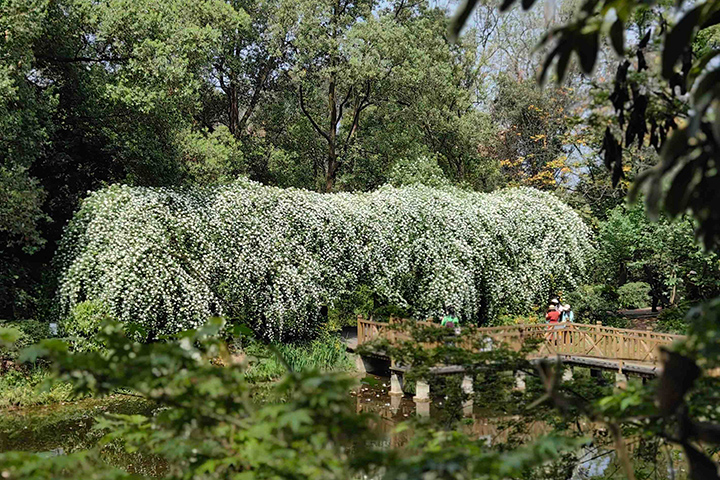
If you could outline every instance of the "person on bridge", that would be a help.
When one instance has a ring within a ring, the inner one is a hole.
[[[560,317],[560,311],[558,311],[557,307],[551,304],[548,309],[548,311],[545,318],[548,323],[556,323],[559,321]]]
[[[565,304],[562,308],[562,311],[560,319],[561,322],[574,322],[574,314],[569,304]]]
[[[454,329],[456,334],[459,333],[460,327],[459,319],[456,315],[455,310],[453,306],[448,306],[446,310],[446,314],[443,318],[441,322],[441,326]]]

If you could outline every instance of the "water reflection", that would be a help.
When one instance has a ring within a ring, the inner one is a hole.
[[[397,425],[415,415],[436,419],[443,415],[443,401],[429,402],[414,402],[411,395],[399,396],[389,395],[390,379],[373,376],[369,384],[364,384],[354,392],[357,413],[374,413],[377,419],[375,427],[384,438],[383,446],[393,448],[402,447],[407,444],[412,435],[412,429],[403,429],[399,434],[394,430]],[[470,438],[486,440],[489,447],[509,442],[524,443],[553,432],[554,427],[548,423],[519,415],[488,415],[487,411],[466,404],[462,407],[465,420],[458,423],[457,428],[461,428]],[[593,439],[593,444],[580,449],[575,455],[575,465],[570,480],[583,480],[612,477],[616,473],[622,477],[622,473],[611,441],[604,425],[587,422],[580,422],[570,427],[568,434],[577,433]],[[673,455],[673,460],[667,461],[666,457],[659,461],[663,466],[651,461],[655,479],[678,479],[677,471],[682,471],[684,465],[679,455]],[[632,455],[642,448],[642,442],[638,439],[626,439],[627,450]],[[635,459],[635,464],[642,464],[641,456]]]

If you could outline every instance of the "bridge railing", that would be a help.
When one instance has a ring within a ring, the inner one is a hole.
[[[632,361],[647,363],[659,363],[659,347],[671,344],[684,336],[643,330],[623,329],[603,326],[599,324],[582,324],[566,322],[553,324],[524,324],[477,328],[477,334],[492,339],[493,345],[504,344],[510,349],[519,350],[528,338],[542,339],[538,349],[532,356],[537,357],[560,355],[568,355]],[[358,316],[358,345],[382,336],[392,341],[400,340],[407,335],[389,327],[394,323],[405,320],[390,318],[390,322],[377,322]],[[417,323],[439,327],[439,324],[427,321]]]

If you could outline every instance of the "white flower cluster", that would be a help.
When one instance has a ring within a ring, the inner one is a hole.
[[[572,288],[583,279],[592,248],[589,230],[574,211],[550,194],[526,188],[483,194],[418,186],[400,188],[386,187],[367,194],[320,194],[302,190],[273,188],[244,180],[227,186],[186,191],[115,186],[90,194],[67,229],[59,255],[59,301],[65,314],[78,302],[92,300],[104,303],[120,321],[141,323],[153,336],[199,326],[209,315],[226,313],[228,305],[267,338],[300,338],[312,335],[322,320],[321,309],[367,285],[391,303],[411,310],[417,318],[437,315],[451,303],[465,319],[488,320],[502,313],[525,312],[531,305],[545,301],[552,288]]]

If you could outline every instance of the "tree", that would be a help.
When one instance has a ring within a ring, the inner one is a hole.
[[[396,151],[387,142],[394,146],[403,145],[403,140],[424,143],[428,148],[413,155],[442,153],[447,173],[462,180],[473,156],[478,159],[476,137],[463,138],[465,133],[473,132],[479,118],[474,111],[476,95],[464,80],[477,77],[466,73],[475,67],[469,46],[451,47],[439,34],[445,27],[445,18],[421,2],[416,4],[398,3],[381,9],[377,3],[337,2],[307,4],[299,2],[293,7],[305,13],[297,17],[303,19],[293,30],[293,46],[298,50],[290,74],[296,90],[300,112],[325,151],[314,167],[324,175],[324,191],[331,191],[341,173],[354,173],[356,165],[360,170],[365,158],[378,158],[387,165],[393,162],[388,153]],[[387,134],[381,135],[388,128],[399,136]]]
[[[498,89],[493,106],[493,119],[501,125],[502,129],[496,141],[495,154],[500,158],[506,180],[511,185],[523,185],[546,189],[554,189],[560,184],[568,182],[570,171],[568,159],[573,150],[573,143],[579,140],[573,133],[573,128],[576,122],[571,110],[572,102],[572,88],[567,87],[543,90],[538,88],[532,80],[516,81],[502,74],[498,79]]]
[[[720,3],[709,1],[691,5],[677,4],[677,22],[669,29],[662,10],[653,23],[659,24],[654,38],[662,41],[660,69],[657,76],[645,74],[649,67],[644,54],[654,32],[649,28],[631,52],[637,57],[636,67],[626,60],[618,67],[613,91],[608,97],[619,116],[617,127],[624,132],[626,146],[637,141],[641,147],[646,138],[662,152],[660,164],[640,174],[631,193],[636,196],[642,186],[646,186],[646,201],[650,213],[656,216],[661,206],[673,217],[690,211],[696,222],[696,234],[710,248],[720,247],[720,188],[720,177],[717,166],[720,137],[714,128],[720,91],[717,87],[720,70],[712,60],[717,54],[716,50],[704,50],[704,40],[720,21]],[[692,479],[718,479],[717,466],[697,445],[699,441],[718,444],[717,419],[714,403],[705,393],[717,387],[715,379],[701,377],[701,368],[714,369],[720,357],[717,340],[720,299],[716,298],[691,311],[689,318],[692,323],[687,341],[672,351],[665,351],[663,374],[656,389],[634,389],[626,394],[607,398],[600,402],[604,415],[613,415],[629,423],[646,422],[640,430],[682,446],[690,467],[689,474]],[[582,70],[589,74],[595,66],[600,39],[607,36],[618,54],[625,55],[625,26],[632,15],[648,13],[646,3],[633,0],[611,1],[586,0],[573,21],[548,33],[544,41],[555,44],[543,65],[542,79],[555,58],[557,78],[562,81],[572,54],[577,52]],[[616,183],[623,177],[622,146],[609,126],[605,132],[603,147],[606,165],[613,170],[613,179]],[[453,31],[457,33],[477,2],[469,0],[461,9]],[[664,79],[662,90],[653,89],[651,80],[660,76]],[[625,474],[634,479],[632,465],[625,455]],[[683,95],[689,92],[689,103],[676,98],[676,87]],[[648,107],[655,104],[665,105],[659,111]],[[508,0],[500,8],[506,9],[515,2]],[[523,3],[524,8],[532,7],[533,0]],[[681,71],[675,70],[678,63],[682,64]],[[615,18],[606,14],[615,12]]]
[[[632,194],[636,197],[642,187],[646,188],[645,200],[651,215],[656,215],[662,204],[672,217],[690,210],[698,222],[697,234],[709,248],[720,246],[720,211],[715,206],[720,204],[720,180],[716,161],[720,138],[713,130],[714,114],[713,106],[720,96],[720,91],[715,88],[720,70],[711,60],[717,55],[717,50],[712,48],[716,26],[720,18],[716,1],[699,2],[684,12],[684,3],[677,6],[673,27],[666,27],[671,16],[668,8],[655,11],[637,0],[607,1],[586,0],[571,21],[547,34],[542,43],[553,45],[544,63],[541,74],[543,80],[555,60],[557,80],[563,81],[571,55],[576,52],[583,72],[590,74],[595,66],[601,40],[607,38],[619,56],[630,54],[637,58],[636,65],[625,59],[618,67],[612,93],[608,96],[617,114],[617,128],[623,132],[625,145],[647,141],[661,151],[661,162],[638,177]],[[616,184],[623,175],[622,144],[608,126],[603,143],[605,162],[613,171],[613,180]],[[460,11],[452,31],[456,35],[478,1],[469,0]],[[645,58],[652,41],[661,43],[661,61],[657,68]],[[640,35],[625,35],[626,24],[641,16],[646,30]],[[501,9],[506,11],[515,1],[509,0],[502,3]],[[637,39],[634,46],[626,48],[626,39]],[[534,4],[532,0],[522,4],[526,10]],[[614,18],[606,15],[611,9],[617,14]],[[678,97],[678,92],[683,95],[690,91],[689,97]],[[662,188],[669,181],[669,188]]]
[[[669,221],[663,214],[657,222],[650,222],[642,205],[636,204],[628,207],[618,206],[609,213],[607,220],[601,223],[599,236],[601,263],[600,269],[607,278],[601,279],[618,287],[628,282],[642,281],[650,285],[654,308],[659,304],[668,305],[683,300],[693,301],[706,300],[720,294],[720,262],[716,254],[704,252],[694,244],[692,219],[686,217],[674,222]]]

